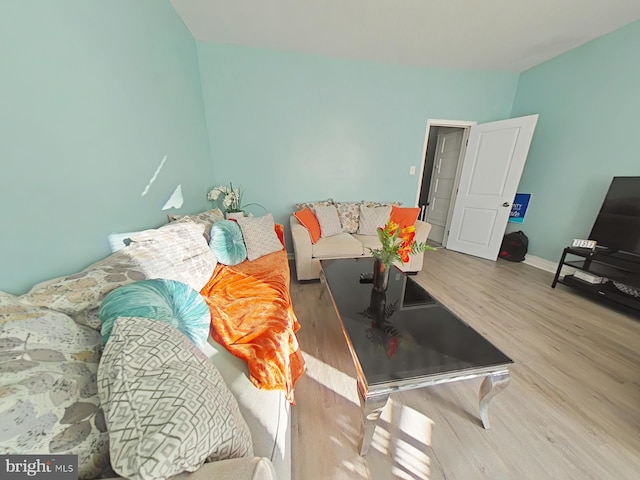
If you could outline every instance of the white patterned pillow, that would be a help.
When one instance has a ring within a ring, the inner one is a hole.
[[[99,359],[100,337],[99,333],[77,324],[63,313],[22,303],[14,296],[0,291],[0,431],[0,454],[69,454],[78,456],[78,478],[96,478],[109,464],[108,434],[97,391],[96,375]]]
[[[217,264],[217,260],[203,236],[204,225],[188,221],[167,224],[157,229],[147,230],[132,236],[130,245],[121,251],[132,257],[140,266],[147,279],[160,278],[178,281],[187,284],[199,292],[209,280]]]
[[[359,216],[360,214],[359,203],[353,202],[342,202],[340,203],[336,203],[338,214],[343,231],[347,233],[357,233],[359,225]]]
[[[360,213],[358,234],[367,235],[377,235],[377,228],[382,227],[386,224],[389,219],[392,208],[389,204],[388,206],[370,207],[360,205]]]
[[[318,206],[315,211],[321,230],[321,238],[325,238],[343,233],[342,228],[335,205],[330,205],[328,206]]]
[[[214,208],[201,213],[189,215],[179,215],[169,214],[168,217],[169,222],[181,222],[190,221],[204,225],[204,235],[208,244],[210,237],[210,231],[213,224],[225,219],[223,212],[218,208]]]
[[[109,431],[111,464],[114,471],[124,478],[167,478],[185,471],[194,472],[207,460],[213,461],[254,455],[250,432],[240,412],[237,402],[225,384],[219,372],[197,348],[182,334],[169,325],[144,318],[120,317],[115,323],[111,337],[105,348],[98,371],[98,389]]]
[[[124,285],[148,278],[141,267],[124,249],[114,253],[102,260],[91,265],[82,271],[71,275],[50,280],[37,284],[27,293],[20,297],[20,301],[62,312],[72,316],[79,315],[90,309],[97,308],[104,297],[111,291],[119,286]]]
[[[270,213],[261,217],[246,217],[238,218],[237,222],[240,227],[244,240],[247,251],[247,260],[252,261],[265,255],[275,252],[280,251],[284,248],[275,231],[275,223],[272,215]]]

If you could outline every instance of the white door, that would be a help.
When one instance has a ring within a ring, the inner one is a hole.
[[[425,220],[433,226],[428,237],[432,241],[442,244],[445,234],[451,200],[456,178],[456,174],[462,141],[463,133],[462,128],[450,133],[439,134],[437,138],[436,152],[434,160],[434,164],[429,191],[428,212]]]
[[[471,127],[448,237],[446,248],[495,261],[497,258],[511,208],[525,163],[536,124],[539,115],[522,117],[478,125]]]

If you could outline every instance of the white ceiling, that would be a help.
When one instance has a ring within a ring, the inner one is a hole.
[[[461,68],[520,72],[640,18],[640,0],[170,0],[174,7],[196,39],[264,48],[399,64],[446,68]]]

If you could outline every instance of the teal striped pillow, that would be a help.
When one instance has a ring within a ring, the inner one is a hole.
[[[247,251],[240,227],[237,222],[229,220],[223,220],[212,225],[209,245],[219,263],[230,266],[238,264],[247,259]]]
[[[120,317],[141,317],[163,322],[171,325],[188,337],[195,345],[202,349],[206,342],[209,334],[210,320],[210,312],[206,303],[200,294],[186,284],[174,280],[160,279],[151,279],[137,282],[117,288],[107,295],[100,306],[98,314],[102,324],[101,331],[103,345],[107,343],[115,321]]]

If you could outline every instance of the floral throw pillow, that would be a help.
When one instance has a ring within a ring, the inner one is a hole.
[[[43,282],[36,285],[27,293],[20,297],[20,301],[30,304],[48,308],[72,315],[78,315],[88,310],[97,308],[104,297],[111,291],[119,286],[124,285],[148,278],[140,264],[130,256],[125,248],[114,253],[102,260],[91,265],[81,272]]]
[[[0,454],[69,454],[78,456],[78,475],[80,479],[97,477],[109,466],[109,446],[107,429],[98,396],[96,377],[100,355],[100,336],[98,332],[77,324],[65,314],[21,302],[15,297],[0,291],[0,445]]]
[[[297,203],[296,206],[296,210],[301,210],[305,208],[310,208],[315,214],[315,210],[317,206],[323,206],[334,205],[335,203],[333,199],[331,198],[326,199],[328,200],[309,202],[301,203]]]
[[[336,206],[341,225],[344,232],[352,234],[357,232],[359,226],[360,204],[356,202],[337,202]]]

